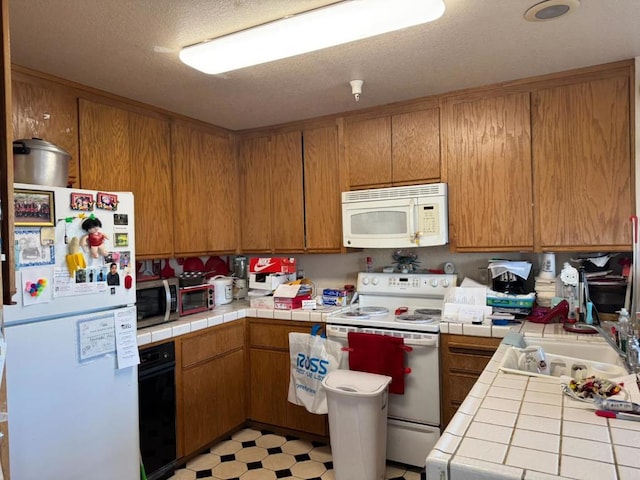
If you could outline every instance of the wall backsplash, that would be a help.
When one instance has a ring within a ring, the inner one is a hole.
[[[365,249],[357,252],[342,254],[320,254],[290,255],[296,259],[298,271],[301,272],[315,284],[317,290],[328,288],[339,288],[347,284],[355,285],[358,272],[366,271],[366,258],[371,256],[374,271],[381,271],[383,267],[393,265],[393,255],[396,249]],[[461,253],[453,254],[448,251],[448,246],[428,247],[412,249],[411,252],[417,254],[418,271],[442,269],[445,262],[452,262],[455,266],[455,272],[458,276],[458,284],[466,277],[487,285],[487,267],[490,260],[496,258],[512,260],[526,260],[532,263],[535,275],[540,270],[542,254],[526,253]],[[577,253],[556,253],[556,270],[558,275],[564,263],[578,256]],[[178,276],[182,271],[182,267],[175,259],[171,259],[170,264]],[[209,257],[201,257],[202,261],[206,262]],[[262,256],[290,256],[289,255],[264,255]],[[227,256],[222,256],[223,260],[227,261]],[[617,262],[613,259],[612,265]],[[250,257],[258,255],[246,255]]]
[[[343,254],[309,255],[297,255],[298,268],[304,271],[305,276],[309,278],[315,283],[317,288],[337,287],[347,284],[355,284],[358,271],[366,271],[366,257],[372,257],[374,271],[381,271],[382,267],[394,265],[392,256],[396,249],[366,249],[360,252]],[[445,262],[453,262],[459,281],[466,277],[485,283],[487,278],[481,276],[485,273],[489,259],[498,257],[508,259],[528,259],[524,256],[516,253],[502,254],[451,254],[448,250],[448,246],[441,247],[429,247],[412,249],[411,251],[417,255],[419,263],[419,270],[441,269]],[[533,264],[535,269],[539,266],[539,260]]]

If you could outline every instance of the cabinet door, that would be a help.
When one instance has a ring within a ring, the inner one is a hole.
[[[392,177],[394,184],[434,182],[440,180],[440,132],[439,107],[395,115],[391,117],[392,126]]]
[[[272,138],[271,164],[272,228],[273,249],[277,252],[303,252],[305,244],[304,221],[303,168],[302,159],[302,140],[300,131],[278,134]]]
[[[241,240],[242,250],[246,252],[270,252],[272,244],[271,234],[272,230],[271,203],[271,170],[270,155],[271,143],[269,137],[260,137],[258,138],[244,138],[240,141],[239,152],[241,175],[242,208],[241,215]]]
[[[310,326],[296,324],[289,321],[285,322],[258,320],[250,320],[249,324],[251,394],[249,407],[251,419],[255,421],[323,436],[327,435],[326,415],[310,414],[305,408],[288,402],[288,393],[290,374],[290,359],[288,339],[289,332],[297,332],[310,333]]]
[[[545,89],[534,92],[533,137],[537,223],[536,244],[543,250],[557,250],[561,249],[597,251],[606,250],[629,250],[631,242],[629,217],[634,211],[634,198],[632,181],[634,167],[630,151],[630,77],[626,75]]]
[[[310,129],[303,131],[304,161],[304,193],[306,232],[306,251],[311,252],[341,252],[342,242],[340,169],[337,146],[337,130],[335,126],[320,128]]]
[[[441,338],[440,358],[441,370],[441,405],[442,427],[444,429],[456,412],[459,406],[464,400],[495,352],[501,341],[500,338],[479,337],[443,334]]]
[[[282,375],[281,372],[289,372],[289,353],[252,348],[250,352],[250,367],[251,371],[250,378],[251,391],[250,404],[250,418],[255,421],[268,424],[284,426],[286,416],[289,376]]]
[[[288,402],[288,393],[290,373],[290,357],[288,352],[255,349],[251,349],[251,420],[318,435],[327,435],[326,416],[309,413],[305,408]]]
[[[240,350],[185,370],[182,375],[183,395],[182,403],[183,409],[182,419],[184,423],[184,449],[186,456],[210,444],[219,437],[244,423],[246,419],[245,402],[244,352]]]
[[[457,250],[488,251],[533,250],[532,186],[530,114],[529,93],[522,93],[486,98],[448,101],[444,106],[447,179],[449,194],[449,209],[452,243]]]
[[[200,161],[206,164],[207,179],[205,189],[203,193],[205,202],[202,208],[208,212],[209,223],[215,233],[210,233],[208,237],[208,252],[234,252],[238,246],[238,231],[239,197],[238,187],[239,181],[237,164],[233,158],[230,138],[203,132],[201,133],[202,153]]]
[[[243,424],[246,420],[246,371],[244,343],[245,335],[245,321],[235,321],[189,335],[180,341],[180,370],[182,375],[178,383],[180,390],[178,396],[178,423],[182,447],[181,452],[186,456],[210,444],[223,435]]]
[[[347,161],[349,170],[349,184],[351,188],[361,188],[365,186],[390,186],[392,181],[391,158],[391,117],[384,117],[362,120],[349,120],[344,123],[344,135],[345,157]]]
[[[79,99],[79,134],[81,175],[80,184],[82,188],[111,191],[131,191],[131,174],[130,170],[128,112],[112,106],[95,103],[85,99]]]
[[[208,201],[208,186],[207,182],[209,165],[202,157],[202,144],[200,131],[183,124],[173,123],[172,128],[173,170],[174,186],[174,203],[175,207],[174,216],[175,253],[186,255],[204,254],[208,251],[209,239],[215,227],[215,219],[210,216]]]
[[[71,156],[69,164],[69,184],[75,187],[79,186],[78,106],[76,97],[57,85],[35,84],[14,74],[12,81],[12,113],[13,139],[38,138],[48,141],[67,151]]]
[[[131,189],[135,196],[136,258],[164,258],[171,257],[173,253],[173,230],[172,225],[173,197],[170,158],[170,126],[169,121],[129,112],[130,175]]]
[[[245,350],[238,350],[218,360],[219,366],[221,372],[220,383],[216,386],[219,393],[216,407],[218,432],[216,436],[220,436],[245,423],[247,418],[246,385],[246,377]]]

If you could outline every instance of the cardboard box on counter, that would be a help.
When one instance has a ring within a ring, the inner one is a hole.
[[[310,285],[306,284],[296,284],[292,285],[284,284],[277,287],[274,293],[274,309],[288,310],[301,308],[303,300],[309,300],[312,298]]]
[[[250,297],[250,306],[251,308],[274,309],[274,296],[259,296],[257,297]]]
[[[295,280],[296,274],[274,273],[249,273],[249,288],[269,291],[273,291],[280,285]]]

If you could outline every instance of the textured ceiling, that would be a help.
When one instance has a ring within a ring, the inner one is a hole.
[[[640,0],[583,0],[575,13],[552,21],[534,23],[523,20],[523,13],[539,0],[446,0],[447,12],[433,23],[305,55],[214,76],[205,75],[182,64],[177,57],[181,47],[290,14],[325,5],[333,0],[10,0],[11,54],[13,63],[64,78],[234,130],[271,125],[395,102],[453,90],[637,57],[640,53]],[[359,104],[353,100],[349,80],[364,79],[363,93]]]

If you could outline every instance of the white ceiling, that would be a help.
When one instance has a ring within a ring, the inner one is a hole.
[[[11,62],[234,130],[271,125],[395,102],[439,93],[640,56],[640,0],[583,0],[575,13],[552,21],[532,23],[523,19],[524,12],[540,0],[445,0],[447,9],[443,17],[433,23],[297,57],[214,76],[205,75],[182,64],[177,57],[181,47],[287,15],[331,3],[336,0],[10,0]],[[359,104],[353,100],[349,80],[364,79],[363,93]]]

